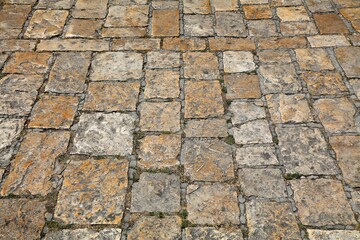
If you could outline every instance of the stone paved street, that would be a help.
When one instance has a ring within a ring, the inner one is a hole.
[[[11,240],[274,240],[360,240],[360,0],[0,0],[0,240]]]

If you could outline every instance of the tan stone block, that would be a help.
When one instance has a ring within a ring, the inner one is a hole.
[[[329,47],[346,46],[350,46],[350,44],[346,37],[341,35],[318,35],[314,36],[310,36],[308,37],[307,38],[310,43],[311,47]]]
[[[307,13],[305,8],[302,6],[297,6],[293,7],[278,7],[276,10],[278,16],[281,20],[282,22],[297,21],[310,21],[310,19]]]
[[[55,39],[45,40],[40,40],[40,42],[37,46],[37,51],[96,51],[94,52],[101,51],[109,51],[109,46],[110,44],[108,40],[92,39],[65,39],[53,38]]]
[[[321,34],[345,34],[349,32],[345,24],[339,16],[339,15],[332,13],[328,14],[315,14],[313,15],[315,22],[317,25],[319,29]],[[331,24],[328,23],[332,22],[331,23]]]
[[[179,10],[154,10],[152,14],[152,35],[155,36],[162,36],[160,37],[169,36],[179,36],[180,27],[179,14]]]
[[[309,237],[309,239],[312,240],[323,240],[340,239],[355,240],[360,239],[360,232],[355,230],[323,230],[313,229],[309,229],[307,230]]]
[[[253,71],[257,68],[254,62],[254,54],[249,51],[227,51],[223,53],[223,59],[224,71],[225,73],[229,73],[248,72]]]
[[[204,39],[196,38],[164,38],[162,46],[164,50],[186,51],[198,51],[203,50],[206,48],[206,44]]]
[[[360,2],[359,2],[356,0],[333,0],[333,1],[337,6],[337,7],[341,8],[346,7],[358,7],[360,6]]]
[[[28,40],[23,40],[12,39],[8,40],[1,40],[0,43],[0,47],[1,51],[32,51],[35,49],[36,41]]]
[[[214,24],[213,19],[211,15],[184,15],[183,21],[184,23],[184,35],[188,37],[204,37],[213,36],[215,35],[214,28]],[[228,30],[229,26],[227,26]]]
[[[184,74],[185,78],[204,79],[215,79],[219,78],[219,65],[217,56],[213,53],[205,52],[187,52],[183,54],[184,66]]]
[[[66,38],[79,37],[93,38],[97,37],[98,33],[100,30],[102,26],[102,21],[98,20],[77,19],[73,19],[70,23],[65,35]]]
[[[226,98],[228,99],[247,98],[260,98],[261,96],[260,86],[259,83],[259,79],[257,75],[252,75],[243,74],[239,75],[225,75],[224,78],[225,83],[227,92],[226,93]]]
[[[112,50],[118,51],[119,50],[129,50],[146,51],[150,51],[159,50],[160,48],[160,39],[117,39],[112,41]]]
[[[217,12],[215,13],[216,23],[214,29],[218,37],[219,36],[240,37],[246,37],[247,35],[246,27],[244,23],[242,15],[238,13],[234,12]]]
[[[72,14],[74,18],[105,18],[107,11],[108,0],[77,0],[73,11]]]
[[[180,88],[179,81],[180,75],[178,71],[166,70],[146,70],[145,80],[146,84],[144,94],[144,98],[175,98],[179,97],[180,92]]]
[[[183,5],[184,3],[184,13],[187,14],[209,14],[211,13],[210,0],[184,0]]]
[[[263,20],[251,20],[247,22],[248,27],[250,36],[263,37],[274,37],[279,36],[279,33],[277,32],[276,21],[270,19],[267,19]]]
[[[269,51],[262,51],[257,53],[257,54],[259,58],[260,62],[269,63],[289,63],[292,61],[289,52],[285,50],[271,50]]]
[[[153,51],[155,52],[148,52],[147,55],[147,68],[176,68],[180,67],[180,53],[176,52],[172,52],[168,51],[169,52],[161,51],[157,52]]]
[[[270,5],[247,5],[243,6],[243,9],[245,16],[246,19],[257,19],[272,18],[272,12],[269,6]]]
[[[307,72],[302,74],[302,78],[306,81],[309,92],[313,95],[318,95],[337,94],[344,93],[348,92],[348,90],[342,79],[341,75],[339,73],[325,72],[327,73],[315,72]]]
[[[206,239],[207,236],[211,236],[214,239],[230,240],[232,239],[243,240],[243,236],[241,230],[236,228],[218,228],[220,229],[213,227],[189,227],[185,229],[185,235],[187,240],[191,240]]]
[[[126,28],[103,28],[102,31],[102,37],[143,37],[146,35],[147,29],[143,27],[130,27]]]
[[[360,8],[346,8],[344,9],[340,9],[340,13],[348,20],[350,21],[354,29],[359,32],[360,30]]]
[[[249,39],[245,38],[208,38],[209,42],[210,50],[215,51],[235,50],[255,50],[255,45],[253,41]]]
[[[6,64],[3,70],[4,73],[13,73],[34,74],[42,74],[46,73],[48,69],[48,65],[53,54],[47,53],[24,52],[15,52],[17,53],[13,53],[10,59]]]
[[[27,18],[27,15],[30,13],[31,9],[31,5],[4,5],[0,11],[0,29],[6,29],[8,28],[13,29],[11,28],[21,29]]]
[[[341,47],[335,49],[335,54],[337,58],[337,59],[344,71],[347,77],[360,77],[360,60],[359,56],[360,52],[360,48],[358,47]]]
[[[318,32],[314,23],[312,22],[281,22],[280,25],[280,29],[283,35],[286,36],[306,35],[310,35],[317,34]]]
[[[259,49],[268,49],[295,48],[301,48],[306,47],[307,43],[305,37],[288,37],[284,38],[267,38],[259,39],[258,46],[259,44]]]
[[[222,118],[212,118],[210,119],[192,120],[188,120],[186,123],[184,131],[187,138],[188,137],[225,137],[228,135],[227,128],[227,124],[226,119]]]
[[[334,67],[325,49],[296,49],[295,51],[297,60],[301,69],[304,70],[316,71],[327,70],[334,70]]]
[[[237,0],[229,0],[225,1],[221,0],[214,0],[213,3],[216,12],[217,11],[233,11],[238,9],[238,7]]]
[[[148,18],[149,6],[147,5],[131,5],[127,6],[112,6],[109,8],[109,12],[107,16],[106,21],[104,26],[107,27],[140,27],[147,26],[148,24]]]

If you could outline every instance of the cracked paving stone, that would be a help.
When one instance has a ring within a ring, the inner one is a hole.
[[[74,143],[71,153],[97,155],[126,155],[132,153],[134,124],[136,118],[134,114],[118,113],[83,113],[80,117],[73,143]]]
[[[169,52],[148,52],[147,55],[147,68],[175,68],[180,67],[180,53],[173,52],[167,51]]]
[[[301,69],[304,70],[314,71],[329,70],[334,70],[334,67],[325,49],[322,49],[319,48],[315,49],[296,49],[295,51],[297,60]]]
[[[87,229],[85,228],[83,229],[66,229],[58,231],[51,232],[47,234],[46,235],[44,240],[57,240],[61,239],[66,240],[78,240],[83,239],[96,240],[94,239],[101,240],[105,240],[109,239],[116,240],[120,240],[121,236],[122,230],[118,228],[106,228],[100,231],[96,231],[91,229]]]
[[[180,91],[180,86],[179,81],[180,75],[178,71],[166,70],[147,70],[145,76],[145,82],[146,84],[144,93],[144,97],[148,99],[151,98],[164,98],[162,99],[171,98],[175,98],[179,97]]]
[[[149,173],[145,172],[140,175],[139,181],[134,183],[132,187],[131,212],[165,212],[163,213],[178,212],[180,209],[180,180],[179,176],[175,175],[171,175],[164,173]]]
[[[125,199],[128,183],[128,161],[123,159],[111,158],[94,159],[90,158],[83,160],[76,159],[77,157],[73,156],[70,162],[67,166],[64,172],[64,181],[58,197],[54,218],[66,224],[120,224],[124,210]]]
[[[45,224],[45,215],[46,211],[45,207],[45,203],[39,200],[35,199],[0,199],[0,238],[5,239],[40,239],[40,235],[42,231]]]
[[[331,13],[329,14],[315,14],[313,15],[315,22],[318,27],[321,34],[346,34],[349,32],[345,24],[338,14]],[[331,22],[331,24],[328,23]]]
[[[211,118],[211,119],[189,120],[186,122],[184,131],[187,138],[188,137],[225,137],[228,135],[227,132],[227,124],[226,119],[222,118]]]
[[[232,122],[234,125],[239,124],[244,124],[244,123],[258,119],[266,118],[266,114],[265,109],[262,104],[261,102],[241,102],[235,101],[233,102],[232,102],[229,108],[230,113],[232,114],[232,119],[231,117]]]
[[[9,60],[7,62],[3,70],[4,73],[12,73],[33,74],[44,74],[46,73],[48,69],[48,65],[53,54],[49,53],[26,52],[15,52],[17,53],[13,53]]]
[[[98,20],[78,19],[72,19],[66,32],[65,37],[68,38],[77,37],[92,38],[96,38],[96,37],[102,26],[102,21]]]
[[[156,216],[141,216],[135,223],[128,231],[128,236],[127,236],[129,240],[146,239],[156,239],[177,240],[181,239],[181,218],[177,216],[165,216],[164,218],[160,218]]]
[[[292,180],[291,185],[294,191],[294,197],[295,203],[298,209],[300,220],[304,225],[320,226],[341,224],[348,225],[356,224],[355,218],[349,203],[346,198],[343,186],[340,181],[328,179],[318,179],[314,180],[304,179]]]
[[[292,210],[291,204],[287,202],[280,203],[276,202],[265,202],[252,200],[246,203],[246,214],[249,230],[249,240],[268,239],[279,239],[298,240],[302,239],[298,225],[296,220],[296,216]]]
[[[335,160],[329,155],[328,148],[326,141],[319,129],[299,126],[294,126],[292,127],[277,127],[276,132],[279,138],[279,145],[281,154],[283,158],[285,168],[287,173],[296,173],[308,175],[317,174],[322,174],[333,175],[338,173]]]
[[[208,36],[212,36],[214,35],[213,22],[211,15],[185,15],[184,18],[184,34],[185,36],[194,37],[199,36],[203,37]]]
[[[104,18],[107,14],[107,9],[108,1],[110,0],[77,0],[73,11],[72,14],[74,18]]]
[[[11,166],[9,174],[3,183],[1,193],[1,195],[6,196],[10,194],[22,195],[26,194],[39,195],[44,196],[52,191],[58,184],[57,180],[55,176],[60,174],[59,169],[55,168],[56,158],[62,155],[66,152],[70,136],[70,132],[60,131],[54,132],[31,132],[26,135]]]
[[[247,33],[246,31],[246,27],[243,21],[242,15],[240,13],[232,12],[217,12],[215,13],[216,23],[214,29],[218,37],[219,36],[225,36],[242,37],[246,37]]]
[[[147,26],[148,24],[148,18],[149,6],[147,5],[131,5],[127,6],[111,6],[105,22],[105,27],[138,27]]]
[[[191,223],[205,225],[239,224],[240,224],[240,211],[238,206],[236,189],[234,186],[217,183],[211,185],[200,185],[192,184],[187,187],[187,193],[186,197],[187,203],[188,219]]]
[[[187,14],[209,14],[211,13],[210,0],[185,0],[183,1],[184,9],[184,13]]]
[[[218,61],[217,57],[214,53],[202,52],[188,52],[183,54],[184,64],[184,74],[185,78],[206,79],[217,79],[221,76],[220,75],[218,68]]]
[[[169,36],[179,36],[180,31],[179,10],[175,9],[176,10],[153,10],[152,15],[152,35],[155,36],[162,36],[160,37]]]
[[[323,73],[321,72],[307,72],[302,74],[302,78],[306,81],[309,92],[313,95],[326,95],[343,93],[347,93],[349,91],[348,90],[342,79],[342,77],[339,73],[335,72],[336,73],[328,72]]]
[[[245,166],[251,166],[272,165],[278,165],[279,163],[276,156],[276,152],[274,147],[269,145],[267,146],[247,146],[239,148],[237,148],[236,153],[236,160],[238,164],[238,165]]]
[[[140,139],[139,154],[138,152],[139,158],[137,165],[142,168],[149,169],[155,169],[171,167],[179,165],[178,156],[180,155],[181,145],[181,135],[165,134],[167,135],[152,135],[146,136],[142,139]]]
[[[184,162],[184,175],[190,179],[190,181],[225,181],[230,180],[234,178],[234,170],[232,156],[232,147],[220,140],[186,140],[183,145],[182,154],[182,159]]]
[[[218,229],[214,227],[189,227],[191,228],[186,228],[185,231],[186,240],[209,240],[207,239],[216,240],[243,240],[243,236],[241,231],[240,229],[228,228],[220,228]]]
[[[224,69],[225,73],[229,73],[246,72],[255,70],[256,68],[253,57],[254,57],[252,53],[247,51],[236,51],[238,52],[232,51],[227,51],[223,53],[223,55]]]
[[[335,49],[335,53],[338,61],[343,69],[347,77],[360,77],[360,62],[359,57],[360,51],[360,47],[341,47]]]
[[[224,78],[226,89],[226,98],[231,100],[241,98],[251,98],[256,99],[261,97],[261,92],[259,82],[259,77],[256,75],[241,74],[239,75],[225,75]]]
[[[308,229],[307,231],[310,240],[334,240],[338,239],[355,240],[360,239],[360,232],[355,230],[322,230],[312,229]]]

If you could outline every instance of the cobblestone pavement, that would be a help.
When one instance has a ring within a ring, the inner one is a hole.
[[[49,240],[72,239],[146,239],[299,240],[360,240],[360,0],[0,0],[0,239],[44,239]]]

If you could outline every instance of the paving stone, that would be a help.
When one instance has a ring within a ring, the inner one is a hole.
[[[209,14],[211,13],[210,0],[184,0],[183,2],[184,8],[184,10],[183,10],[185,14]]]
[[[59,35],[61,34],[66,20],[68,15],[68,11],[62,10],[36,10],[33,15],[24,36],[27,38],[47,38]]]
[[[360,8],[347,8],[343,9],[340,9],[340,13],[348,20],[350,21],[354,29],[359,32],[360,30],[360,16],[359,18],[360,12]]]
[[[113,0],[112,3],[112,5],[130,5],[143,4],[147,4],[148,0]]]
[[[321,121],[325,128],[325,130],[331,133],[346,131],[355,132],[360,132],[360,124],[356,118],[356,108],[350,100],[346,98],[336,98],[332,99],[328,98],[319,99],[314,102],[314,107]]]
[[[104,111],[108,112],[117,111],[135,111],[139,93],[140,86],[140,82],[93,82],[89,83],[88,92],[83,109],[93,111]]]
[[[1,128],[0,135],[0,167],[5,167],[9,165],[10,163],[10,159],[14,152],[14,145],[16,141],[20,136],[20,134],[23,129],[25,123],[25,119],[0,119],[0,130]],[[0,175],[0,180],[2,176],[3,171]]]
[[[44,81],[42,75],[18,75],[10,74],[0,79],[0,114],[13,115],[19,115],[24,116],[29,114],[36,99],[39,89]]]
[[[36,0],[4,0],[2,1],[6,4],[14,4],[25,5],[30,4],[32,5],[36,3]]]
[[[127,236],[129,240],[144,239],[168,239],[170,240],[181,239],[181,218],[177,216],[165,216],[164,218],[160,218],[155,216],[141,216],[138,221],[136,221],[133,227],[128,230],[128,236]]]
[[[117,39],[112,41],[112,50],[117,50],[115,51],[124,50],[128,50],[147,51],[152,51],[159,50],[160,48],[160,40],[162,39]]]
[[[278,165],[279,163],[276,156],[275,148],[269,145],[267,146],[252,146],[237,148],[236,153],[236,160],[239,166],[240,165],[250,166],[271,165]]]
[[[266,95],[266,99],[268,104],[269,111],[272,119],[274,123],[291,123],[310,122],[314,121],[313,117],[312,117],[309,105],[304,94],[287,95],[283,94],[274,94],[270,95]]]
[[[189,227],[191,228],[186,228],[185,231],[186,240],[204,240],[208,239],[219,240],[219,239],[224,240],[243,240],[243,236],[241,231],[240,229],[236,229],[220,228],[219,229],[212,227]]]
[[[72,7],[74,0],[50,0],[52,1],[44,0],[39,0],[38,5],[37,3],[37,8],[60,9],[69,9]]]
[[[5,169],[0,169],[0,183],[1,183],[3,175],[4,175],[5,171]]]
[[[329,156],[327,144],[320,130],[316,128],[313,129],[308,127],[294,126],[292,127],[277,127],[276,130],[279,140],[280,151],[283,158],[286,173],[297,173],[306,175],[317,174],[337,174],[338,170],[334,159]]]
[[[312,240],[334,240],[339,239],[356,240],[360,238],[360,232],[355,230],[321,230],[313,229],[309,229],[307,230],[309,237],[309,239]]]
[[[335,9],[334,8],[332,5],[331,0],[305,0],[307,6],[311,12],[331,12]]]
[[[234,170],[232,156],[232,151],[231,146],[219,140],[186,140],[183,146],[182,153],[182,158],[184,162],[184,175],[192,181],[215,181],[217,182],[230,180],[234,178]]]
[[[179,81],[180,75],[178,71],[166,70],[146,70],[145,80],[146,84],[144,94],[144,98],[175,98],[179,97],[180,92],[180,88]]]
[[[350,79],[349,82],[352,87],[354,91],[356,96],[360,99],[360,80],[358,79]]]
[[[179,10],[153,10],[152,15],[152,35],[155,36],[179,36],[180,27],[179,14]]]
[[[319,95],[336,94],[345,93],[348,91],[344,83],[340,74],[339,73],[325,72],[324,73],[320,72],[307,72],[302,74],[302,78],[306,81],[309,92],[313,95]]]
[[[222,99],[221,94],[221,87],[219,81],[195,81],[197,82],[190,81],[185,82],[185,118],[203,118],[221,116],[224,112],[224,108]]]
[[[210,50],[217,51],[234,50],[255,50],[255,45],[253,41],[249,39],[245,38],[209,38],[209,42]]]
[[[102,155],[126,155],[132,153],[133,138],[134,124],[135,118],[134,114],[114,113],[104,114],[106,113],[93,113],[89,114],[85,113],[80,116],[80,118],[75,136],[73,141],[74,145],[71,152],[79,154]]]
[[[86,77],[90,63],[91,54],[87,53],[62,53],[57,56],[49,77],[48,81],[45,87],[45,91],[51,92],[64,93],[80,93],[84,91],[85,85]]]
[[[267,64],[265,65],[261,65],[259,69],[261,76],[260,80],[262,84],[262,91],[264,94],[277,93],[296,93],[300,92],[302,88],[301,83],[297,78],[296,72],[294,66],[291,64],[281,64],[271,65]]]
[[[350,44],[346,38],[345,36],[337,35],[317,35],[315,36],[311,36],[307,37],[307,38],[310,43],[311,47],[327,47],[346,46],[350,46]]]
[[[295,51],[297,60],[301,69],[304,70],[316,71],[327,70],[333,70],[334,68],[328,55],[325,49],[320,49],[316,48],[318,49],[296,49]]]
[[[1,195],[5,196],[11,194],[21,195],[28,194],[44,196],[51,192],[53,188],[57,186],[57,182],[55,176],[61,174],[55,166],[56,158],[64,154],[65,154],[70,137],[70,133],[63,131],[57,131],[55,132],[29,132],[25,137],[21,144],[16,156],[12,163],[10,171],[2,186]]]
[[[184,131],[187,138],[188,137],[225,137],[228,135],[227,132],[227,124],[226,119],[222,118],[210,118],[212,119],[188,120],[186,123]]]
[[[280,24],[280,28],[281,32],[284,36],[288,36],[305,35],[313,35],[318,33],[318,32],[314,23],[310,22],[281,22]]]
[[[205,41],[204,39],[196,38],[166,38],[163,40],[163,44],[162,46],[164,50],[186,51],[189,50],[189,51],[204,50],[206,47]]]
[[[270,50],[268,51],[262,51],[257,53],[260,62],[269,63],[289,63],[292,61],[289,52],[285,50]]]
[[[294,6],[301,5],[303,4],[302,0],[272,0],[270,5],[271,7],[286,6]]]
[[[171,175],[164,173],[148,173],[146,172],[141,174],[139,182],[135,182],[132,187],[131,212],[176,212],[180,210],[180,178],[175,175]]]
[[[347,7],[359,7],[360,5],[360,3],[356,0],[333,0],[333,1],[336,5],[336,6],[340,8]]]
[[[224,78],[226,89],[226,99],[248,98],[260,98],[261,96],[260,86],[259,83],[259,79],[257,75],[252,75],[243,74],[239,75],[225,75]]]
[[[1,32],[0,30],[0,39],[13,39],[18,37],[21,32],[21,31],[20,27],[19,29],[0,28]]]
[[[238,9],[238,5],[237,0],[230,0],[226,1],[220,0],[214,0],[213,3],[213,4],[215,11],[231,11],[236,10]]]
[[[269,2],[269,0],[240,0],[240,3],[243,4],[268,4]]]
[[[263,37],[270,37],[279,36],[279,34],[277,32],[276,24],[274,20],[257,20],[255,21],[251,20],[247,22],[247,23],[249,30],[249,34],[250,36]]]
[[[212,36],[214,35],[213,22],[211,15],[185,15],[184,18],[184,35],[189,37],[204,36]]]
[[[35,49],[36,41],[28,40],[8,39],[10,40],[2,40],[0,43],[0,49],[2,49],[2,51],[32,51]]]
[[[75,18],[104,18],[107,14],[107,10],[108,0],[77,0],[75,6],[74,11],[73,9],[72,16]]]
[[[331,13],[329,14],[315,14],[313,15],[315,22],[317,25],[319,29],[321,34],[346,34],[349,32],[345,24],[341,18],[337,14]],[[333,24],[329,24],[330,21]]]
[[[180,67],[180,54],[175,52],[169,52],[171,51],[167,52],[148,52],[147,55],[147,68],[175,68]]]
[[[109,8],[109,12],[107,16],[106,21],[104,25],[106,27],[138,27],[147,26],[148,24],[148,18],[149,6],[147,5],[132,5],[128,6],[112,6]]]
[[[167,134],[163,135],[149,135],[140,140],[139,152],[138,153],[139,159],[136,166],[147,169],[158,169],[176,166],[179,165],[178,156],[180,155],[181,143],[181,136],[172,134]]]
[[[246,122],[240,126],[233,129],[234,133],[235,142],[238,144],[264,143],[272,143],[272,138],[271,133],[269,129],[269,125],[267,121],[265,120],[256,120],[254,121]]]
[[[292,180],[291,185],[294,192],[294,198],[298,211],[301,222],[305,225],[320,226],[342,224],[355,224],[356,222],[349,203],[346,198],[341,182],[336,180],[326,179],[308,180],[310,179],[302,179],[300,180]]]
[[[240,124],[241,124],[258,119],[266,118],[266,114],[265,109],[262,104],[263,103],[257,102],[239,102],[236,101],[232,102],[229,108],[229,111],[232,115],[231,120],[233,124],[233,125]]]
[[[102,21],[98,20],[78,19],[72,19],[67,30],[65,34],[65,37],[70,38],[75,37],[96,38],[102,26]]]
[[[243,8],[244,14],[246,19],[263,19],[272,18],[272,12],[270,7],[268,6],[270,5],[244,5]]]
[[[48,65],[52,55],[49,53],[22,52],[17,52],[12,54],[12,55],[5,65],[4,69],[3,70],[4,73],[13,73],[34,74],[41,74],[46,73],[48,69]]]
[[[282,22],[299,21],[310,21],[310,19],[307,13],[305,8],[302,6],[298,6],[294,7],[278,7],[276,10],[278,16],[281,20]]]
[[[29,5],[4,5],[0,11],[0,28],[1,30],[9,28],[12,29],[21,29],[27,18],[27,16],[30,12],[31,10],[31,6]]]
[[[220,75],[218,68],[218,61],[217,57],[214,53],[202,52],[188,52],[183,54],[184,68],[184,74],[185,78],[206,79],[218,79]]]
[[[53,38],[55,39],[45,40],[40,40],[40,42],[37,46],[37,51],[96,51],[94,52],[101,51],[108,51],[109,49],[109,42],[108,40],[96,39],[65,39]]]
[[[359,61],[360,48],[356,47],[343,47],[339,48],[336,48],[335,51],[336,56],[338,61],[343,69],[347,77],[360,77],[360,59]]]
[[[146,28],[147,27],[129,27],[125,28],[103,28],[101,34],[102,37],[111,37],[115,38],[122,37],[143,37],[145,36],[147,31]]]
[[[79,97],[67,96],[43,95],[34,107],[30,120],[28,127],[31,128],[46,128],[65,129],[69,129],[71,126],[76,113],[79,101]]]
[[[142,131],[164,131],[175,132],[180,130],[180,110],[181,106],[180,102],[144,102],[139,105],[138,109],[140,112],[140,127]]]
[[[247,35],[246,28],[245,23],[244,25],[243,19],[240,13],[232,12],[216,12],[215,15],[216,20],[216,24],[214,28],[217,35],[218,36],[227,36],[240,37],[244,37]]]
[[[246,214],[249,230],[249,240],[266,239],[284,239],[299,240],[301,239],[300,230],[297,224],[296,215],[292,211],[291,204],[286,202],[282,203],[274,202],[259,202],[252,200],[246,203]]]
[[[179,9],[179,2],[175,1],[169,1],[163,0],[165,1],[160,1],[152,2],[152,8],[156,10],[160,9],[167,10],[172,10]]]
[[[78,160],[74,155],[64,172],[64,181],[59,194],[54,216],[55,219],[60,219],[60,221],[66,224],[120,224],[124,210],[125,198],[128,185],[128,161],[123,159],[110,158],[94,159],[88,158],[84,160]]]
[[[223,53],[224,71],[227,73],[246,72],[255,70],[256,68],[253,57],[254,57],[252,53],[247,51],[236,51],[238,52],[232,51],[227,51]]]
[[[192,184],[187,187],[187,193],[186,198],[187,202],[188,220],[195,224],[200,224],[204,225],[207,224],[211,225],[234,224],[240,224],[239,218],[240,212],[237,201],[237,195],[235,187],[230,185],[216,183],[212,185],[207,185],[199,186],[201,185]]]
[[[2,68],[2,67],[7,59],[8,59],[9,55],[5,53],[0,53],[0,68]]]
[[[271,38],[267,38],[259,39],[258,43],[259,47],[259,49],[276,49],[287,48],[285,49],[292,48],[301,48],[306,47],[307,43],[305,37],[284,37],[278,38],[275,37]]]
[[[0,237],[4,239],[40,239],[40,235],[45,224],[45,218],[44,218],[46,210],[45,207],[45,203],[40,201],[36,199],[31,200],[25,199],[0,199]]]
[[[75,239],[73,240],[88,239],[95,239],[104,240],[108,239],[119,240],[121,239],[121,229],[115,228],[106,228],[98,232],[91,229],[85,229],[75,229],[74,230],[66,229],[48,233],[45,237],[45,240],[57,240],[59,239],[68,240]]]
[[[142,54],[138,53],[116,52],[107,52],[105,53],[100,53],[96,55],[92,63],[92,72],[90,76],[91,80],[125,80],[133,78],[140,78],[142,75],[143,58]]]

